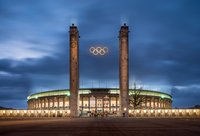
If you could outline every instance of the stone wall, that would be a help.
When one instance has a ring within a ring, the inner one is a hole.
[[[132,117],[200,117],[200,109],[150,109],[146,110],[142,109],[143,110],[137,109],[139,110],[129,110],[129,116]]]
[[[70,113],[70,111],[68,110],[0,110],[0,118],[3,117],[68,117]]]
[[[155,117],[168,118],[185,118],[189,117],[193,118],[200,117],[200,109],[151,109],[145,110],[139,109],[137,110],[129,110],[129,116],[132,117],[150,117],[157,118]],[[70,111],[68,110],[0,110],[0,118],[4,118],[9,117],[7,118],[18,117],[56,117],[69,117],[70,113]]]

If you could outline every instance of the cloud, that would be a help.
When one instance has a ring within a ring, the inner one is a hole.
[[[187,93],[191,89],[191,85],[198,85],[200,81],[200,73],[199,69],[200,65],[198,58],[200,58],[199,51],[200,51],[199,40],[200,31],[199,6],[199,1],[175,0],[162,1],[158,0],[148,1],[144,0],[138,1],[134,0],[125,2],[121,0],[117,1],[112,0],[110,1],[98,0],[88,1],[83,3],[81,0],[69,1],[60,0],[56,2],[52,0],[36,1],[20,1],[14,0],[10,1],[4,0],[0,0],[0,78],[2,82],[0,85],[0,95],[4,96],[4,101],[15,101],[23,98],[25,100],[26,90],[32,90],[31,93],[46,90],[60,88],[67,88],[69,83],[69,25],[74,22],[78,27],[80,34],[80,73],[81,85],[85,87],[97,86],[108,86],[110,87],[117,86],[119,70],[118,68],[119,62],[118,58],[119,52],[119,46],[118,37],[120,26],[125,20],[130,29],[129,38],[130,82],[136,82],[145,86],[150,86],[158,88],[162,91],[166,88],[170,88],[176,86],[188,86],[187,90],[180,89],[176,90],[178,94],[174,96],[174,106],[181,106],[184,100],[184,97],[178,97],[182,91]],[[102,57],[97,57],[93,56],[88,52],[89,48],[98,44],[104,45],[109,47],[109,55]],[[14,93],[23,90],[21,96],[16,96],[16,100],[14,99],[14,95],[8,97],[2,88],[11,87]],[[191,104],[200,103],[196,96],[188,98],[195,101],[187,101]],[[199,90],[195,88],[192,94],[198,94]],[[14,86],[19,87],[23,86],[23,89],[15,90]]]

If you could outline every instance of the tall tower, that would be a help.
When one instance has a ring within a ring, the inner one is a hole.
[[[119,34],[119,50],[120,48],[119,57],[119,72],[120,94],[120,114],[123,115],[128,116],[129,104],[129,93],[128,95],[129,89],[129,59],[128,61],[129,57],[128,54],[129,50],[128,43],[128,32],[129,34],[128,25],[127,27],[125,23],[121,28]]]
[[[72,26],[70,26],[70,58],[70,99],[69,103],[70,107],[70,116],[77,116],[78,114],[78,100],[79,82],[79,34],[77,26],[73,26],[75,25],[73,23]]]

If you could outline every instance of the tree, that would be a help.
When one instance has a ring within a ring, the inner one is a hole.
[[[136,83],[134,83],[134,87],[132,91],[130,91],[130,95],[129,100],[130,107],[134,107],[132,108],[135,109],[139,108],[139,106],[143,101],[144,103],[145,97],[141,95],[141,91],[144,89],[142,87],[138,88],[136,87]]]

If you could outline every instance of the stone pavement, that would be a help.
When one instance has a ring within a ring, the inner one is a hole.
[[[181,118],[177,119],[173,118],[130,118],[110,117],[105,118],[73,118],[39,119],[33,119],[11,120],[0,120],[0,136],[5,136],[3,135],[12,136],[30,136],[34,135],[39,136],[95,136],[130,136],[128,135],[135,136],[193,136],[200,136],[200,118],[196,118],[185,119]]]

